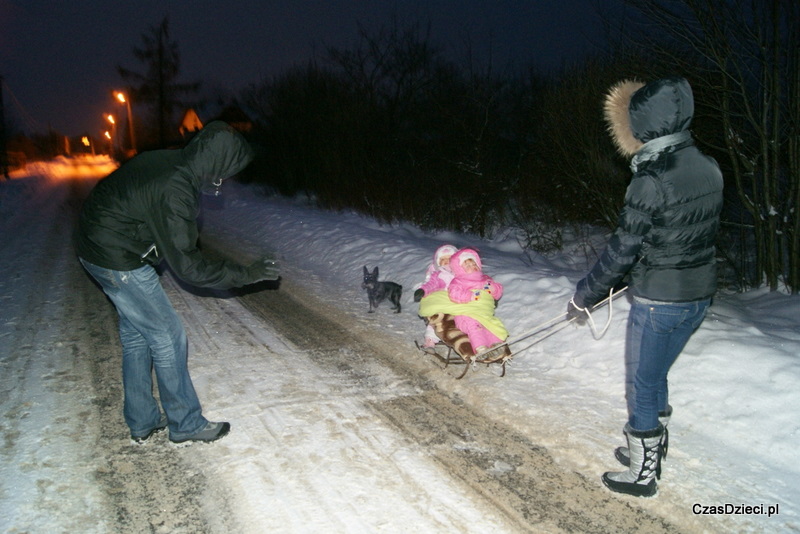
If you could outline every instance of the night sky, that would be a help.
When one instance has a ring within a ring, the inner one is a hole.
[[[358,41],[357,23],[373,31],[390,24],[395,14],[402,28],[415,21],[430,23],[430,40],[454,60],[463,59],[469,41],[475,53],[485,55],[490,51],[497,67],[534,65],[550,71],[603,45],[602,23],[595,8],[598,0],[244,0],[192,1],[146,0],[127,1],[109,0],[0,0],[0,76],[4,76],[6,119],[17,131],[45,132],[50,128],[67,135],[100,135],[107,126],[102,114],[110,112],[124,118],[124,108],[112,99],[112,91],[123,87],[115,66],[120,65],[140,73],[145,67],[133,57],[132,48],[142,46],[142,36],[169,15],[171,40],[178,42],[181,59],[181,81],[203,81],[202,95],[237,94],[243,87],[280,73],[288,67],[322,55],[328,45],[346,49]]]

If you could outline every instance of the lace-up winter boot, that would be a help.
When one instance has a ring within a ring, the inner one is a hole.
[[[661,474],[661,461],[666,459],[669,445],[669,437],[668,426],[672,413],[672,407],[668,405],[667,410],[659,412],[658,420],[664,427],[664,432],[661,447],[661,453],[656,471],[656,478],[660,480]],[[619,447],[615,449],[615,457],[621,464],[627,467],[630,463],[629,451],[627,447]]]
[[[656,470],[659,463],[661,448],[661,442],[664,432],[664,428],[661,424],[654,430],[639,432],[626,425],[624,430],[628,443],[630,465],[628,470],[621,472],[606,472],[602,477],[604,484],[613,491],[641,497],[649,497],[655,495],[657,491]]]

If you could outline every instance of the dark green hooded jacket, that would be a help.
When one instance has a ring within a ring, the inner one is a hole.
[[[199,214],[201,191],[209,190],[244,169],[253,158],[252,150],[240,134],[224,122],[215,121],[207,125],[182,149],[143,152],[100,181],[87,198],[81,214],[77,239],[77,256],[97,266],[120,271],[128,271],[165,260],[178,277],[195,286],[223,289],[245,285],[251,281],[246,267],[232,262],[206,258],[199,249],[197,219]]]
[[[608,296],[608,291],[630,273],[630,291],[637,297],[660,302],[690,302],[712,297],[716,289],[716,265],[715,242],[723,199],[723,178],[716,161],[704,155],[695,146],[688,129],[694,113],[693,96],[688,82],[682,78],[668,78],[644,85],[637,82],[622,82],[613,88],[606,99],[605,113],[612,136],[622,155],[633,156],[631,167],[634,173],[626,194],[618,225],[601,257],[586,277],[578,283],[574,302],[580,307],[591,306]]]

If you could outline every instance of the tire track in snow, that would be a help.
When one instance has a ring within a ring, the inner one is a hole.
[[[502,515],[490,510],[481,511],[474,502],[465,511],[458,505],[471,499],[471,492],[451,477],[419,447],[376,414],[369,403],[416,393],[416,389],[381,366],[364,375],[354,376],[350,371],[320,365],[307,349],[321,340],[302,334],[298,347],[292,335],[286,341],[241,305],[239,300],[206,298],[173,289],[168,290],[185,319],[192,348],[190,366],[195,384],[207,412],[232,421],[232,434],[211,447],[197,449],[196,465],[202,465],[207,480],[216,480],[216,487],[207,488],[206,515],[213,515],[215,506],[230,507],[238,531],[345,532],[403,531],[408,524],[430,532],[469,531],[516,532]],[[343,358],[359,357],[342,348]],[[377,387],[390,382],[393,388]]]
[[[569,471],[556,464],[545,448],[537,446],[521,435],[473,411],[456,396],[449,396],[397,357],[392,340],[373,329],[368,333],[369,341],[357,334],[359,328],[343,314],[330,310],[297,287],[285,282],[286,290],[248,295],[240,299],[245,306],[274,326],[282,335],[307,352],[311,361],[332,375],[343,375],[360,388],[355,394],[367,399],[373,412],[404,435],[420,453],[440,464],[447,476],[462,483],[469,491],[469,497],[455,504],[458,510],[477,509],[502,519],[512,531],[559,532],[674,532],[678,529],[664,520],[613,496],[581,474]],[[399,378],[406,386],[403,394],[387,395]]]

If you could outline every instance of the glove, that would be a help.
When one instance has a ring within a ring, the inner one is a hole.
[[[250,283],[254,283],[266,280],[278,280],[280,274],[277,260],[266,257],[258,260],[247,267],[250,280]]]
[[[414,302],[420,302],[421,298],[423,298],[425,294],[423,289],[419,288],[421,289],[417,289],[414,293]]]
[[[581,307],[577,304],[574,296],[569,302],[567,308],[567,316],[568,320],[574,320],[580,325],[586,324],[587,316],[586,308]]]

